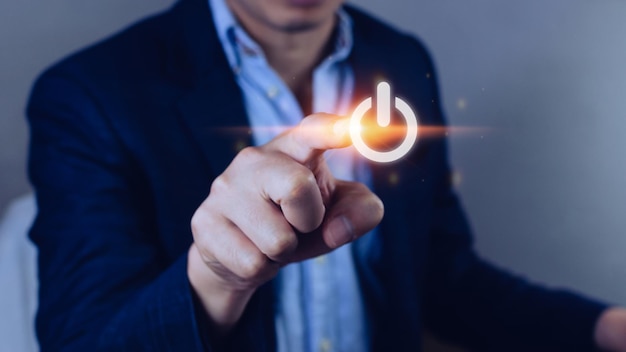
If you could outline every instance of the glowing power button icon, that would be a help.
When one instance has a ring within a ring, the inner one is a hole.
[[[372,97],[369,97],[360,103],[353,112],[350,122],[350,135],[354,146],[360,154],[373,161],[383,163],[391,162],[399,159],[408,153],[415,143],[417,139],[418,131],[418,122],[415,114],[408,104],[402,99],[395,97],[395,107],[403,116],[406,121],[406,135],[402,143],[394,149],[387,151],[377,151],[371,148],[363,141],[361,123],[362,118],[372,107]],[[391,92],[390,85],[386,82],[380,82],[377,86],[377,124],[381,127],[389,127],[391,120]]]

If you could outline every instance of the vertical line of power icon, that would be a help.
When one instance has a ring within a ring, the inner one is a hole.
[[[362,128],[361,121],[365,115],[372,107],[372,97],[369,97],[360,103],[354,111],[350,120],[350,135],[354,146],[359,153],[368,159],[376,162],[385,163],[396,161],[401,158],[409,152],[417,140],[418,132],[418,121],[416,115],[407,103],[396,96],[394,100],[394,106],[402,115],[406,122],[406,135],[402,142],[396,148],[386,151],[378,151],[371,148],[364,142],[362,135]],[[383,128],[389,126],[391,122],[391,88],[388,82],[383,82],[378,83],[376,91],[376,121],[379,126]]]

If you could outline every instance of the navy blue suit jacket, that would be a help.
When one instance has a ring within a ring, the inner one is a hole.
[[[186,277],[186,253],[192,241],[190,217],[208,194],[212,180],[224,170],[241,146],[251,143],[241,94],[218,41],[206,0],[182,0],[168,11],[148,19],[51,67],[35,84],[27,109],[31,131],[29,170],[40,209],[30,235],[39,250],[39,308],[36,325],[42,351],[129,350],[192,351],[228,349],[271,352],[275,347],[273,316],[274,294],[271,281],[258,290],[229,340],[216,341]],[[444,138],[423,136],[414,151],[402,161],[388,165],[372,165],[375,191],[385,203],[386,213],[377,236],[366,236],[354,243],[354,257],[364,297],[370,342],[374,351],[420,350],[422,328],[475,350],[572,351],[592,349],[592,329],[603,305],[567,292],[544,289],[486,263],[475,254],[469,227],[451,185]],[[401,33],[355,9],[347,8],[354,21],[354,50],[349,59],[356,76],[355,103],[370,95],[380,78],[391,82],[396,94],[409,101],[419,115],[421,126],[444,126],[433,66],[426,51],[415,38]]]

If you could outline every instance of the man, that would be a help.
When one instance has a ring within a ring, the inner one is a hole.
[[[312,112],[347,114],[354,104],[371,95],[376,83],[384,80],[418,112],[422,126],[444,126],[430,57],[419,42],[336,0],[182,0],[167,12],[147,20],[52,67],[36,82],[28,108],[31,130],[30,176],[38,195],[39,214],[30,234],[39,249],[40,303],[36,327],[42,350],[287,351],[392,351],[420,349],[420,332],[424,326],[443,338],[475,350],[510,351],[584,351],[599,348],[626,352],[626,313],[568,292],[543,289],[487,264],[473,253],[471,234],[450,184],[444,139],[426,135],[404,160],[386,166],[367,163],[350,150],[345,118],[320,113],[301,119]]]

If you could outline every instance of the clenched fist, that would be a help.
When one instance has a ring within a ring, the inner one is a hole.
[[[191,222],[194,242],[189,251],[188,274],[192,286],[200,298],[210,318],[221,333],[227,332],[240,318],[250,297],[258,287],[275,276],[283,265],[322,255],[358,238],[372,229],[382,220],[383,204],[364,184],[337,180],[332,176],[323,158],[324,150],[349,146],[348,121],[333,115],[315,114],[306,118],[296,127],[282,134],[263,146],[246,148],[239,153],[224,172],[213,183],[209,195],[195,213]]]

